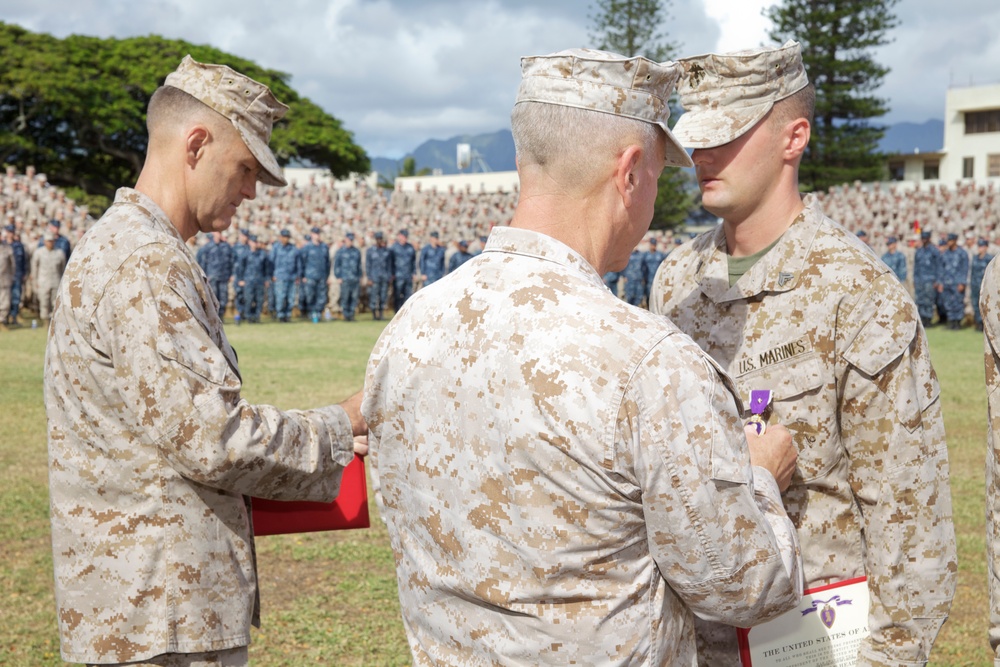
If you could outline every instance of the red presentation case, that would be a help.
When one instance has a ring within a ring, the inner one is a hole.
[[[256,536],[363,528],[369,527],[368,496],[363,458],[356,457],[344,470],[339,495],[332,503],[297,501],[280,501],[252,498],[253,529]]]

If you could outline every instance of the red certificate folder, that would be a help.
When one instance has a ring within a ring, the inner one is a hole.
[[[367,489],[364,463],[362,458],[356,456],[344,470],[338,497],[331,503],[300,501],[280,501],[252,498],[253,527],[255,536],[364,528],[370,527]]]

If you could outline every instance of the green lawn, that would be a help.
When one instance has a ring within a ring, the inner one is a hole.
[[[409,665],[409,656],[399,617],[392,556],[385,530],[370,499],[373,524],[370,530],[258,538],[264,629],[255,633],[250,659],[255,667],[322,665]],[[0,607],[5,613],[0,629],[0,664],[21,667],[60,664],[55,621],[48,522],[44,412],[42,404],[42,365],[45,331],[22,329],[0,334],[4,382],[0,384]],[[959,588],[951,616],[935,648],[933,664],[953,666],[990,665],[986,636],[988,617],[984,536],[983,475],[986,415],[981,334],[968,330],[956,333],[934,328],[929,333],[934,363],[941,381],[951,460],[952,482],[960,561]],[[228,333],[239,354],[247,399],[286,408],[314,406],[338,401],[361,386],[366,358],[384,323],[361,321],[352,323],[228,326]]]

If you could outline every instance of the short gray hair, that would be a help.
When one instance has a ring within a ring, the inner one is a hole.
[[[516,154],[520,165],[535,165],[548,169],[554,169],[571,178],[588,180],[596,175],[594,170],[604,162],[614,158],[629,144],[640,144],[647,152],[664,139],[663,129],[654,124],[612,114],[567,106],[534,102],[522,102],[515,105],[511,118],[512,130]]]

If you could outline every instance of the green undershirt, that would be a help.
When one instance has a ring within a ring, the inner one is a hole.
[[[736,258],[728,255],[728,265],[729,283],[730,287],[734,286],[742,276],[752,268],[757,262],[761,258],[775,246],[780,241],[780,237],[771,244],[760,251],[749,256]]]

